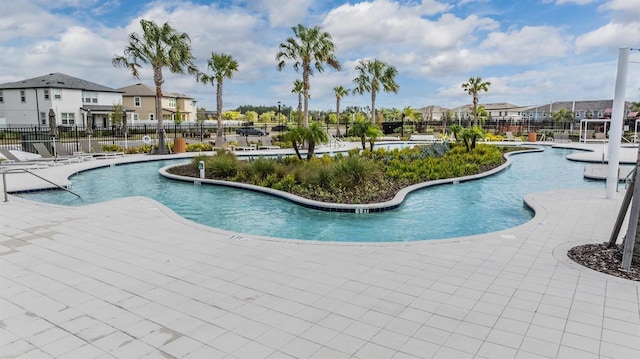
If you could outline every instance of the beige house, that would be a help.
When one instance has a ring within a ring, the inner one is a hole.
[[[155,106],[155,98],[156,96],[155,87],[139,83],[134,85],[129,86],[117,89],[122,92],[123,104],[125,108],[133,109],[133,112],[129,113],[129,118],[134,125],[138,121],[156,121],[155,115],[156,111]],[[163,92],[163,96],[161,100],[162,112],[163,120],[170,121],[174,121],[178,119],[180,122],[196,120],[196,101],[190,96],[183,94],[167,92]]]

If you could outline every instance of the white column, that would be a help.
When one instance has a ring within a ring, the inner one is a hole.
[[[607,176],[606,183],[606,199],[614,199],[617,191],[618,183],[618,174],[623,121],[624,113],[625,97],[628,63],[630,48],[619,48],[619,55],[615,91],[612,111],[611,126],[609,136]]]

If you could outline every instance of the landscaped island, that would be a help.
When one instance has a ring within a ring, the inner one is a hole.
[[[499,166],[505,161],[503,154],[515,148],[481,144],[468,152],[463,145],[451,144],[445,142],[394,150],[379,149],[372,151],[351,150],[346,154],[313,158],[309,161],[301,160],[294,156],[288,156],[275,159],[262,157],[247,161],[238,159],[233,153],[221,151],[214,156],[199,156],[194,158],[190,164],[174,167],[168,170],[170,174],[199,178],[199,161],[205,161],[205,178],[210,179],[245,183],[280,190],[313,200],[331,203],[356,204],[378,203],[392,199],[398,191],[405,187],[426,181],[467,176],[487,171]]]

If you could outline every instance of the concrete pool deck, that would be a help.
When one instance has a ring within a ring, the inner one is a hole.
[[[566,251],[574,245],[607,241],[623,195],[621,191],[615,200],[604,199],[604,190],[582,189],[529,194],[525,200],[537,211],[533,220],[512,229],[464,238],[388,244],[334,243],[286,240],[234,233],[194,224],[153,200],[138,197],[73,208],[28,201],[14,197],[0,205],[0,357],[87,358],[353,358],[638,358],[640,351],[640,283],[605,275],[577,265],[566,257]],[[133,161],[132,156],[122,159],[93,161],[56,167],[37,172],[57,179],[106,161]],[[13,174],[9,186],[37,186],[35,180]]]

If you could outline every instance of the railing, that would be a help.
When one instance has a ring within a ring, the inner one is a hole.
[[[20,171],[28,173],[49,183],[76,196],[82,200],[81,196],[63,186],[61,186],[55,183],[24,168],[13,168],[11,169],[7,169],[2,172],[3,179],[4,197],[4,202],[8,202],[8,191],[7,187],[6,174],[10,172]]]

